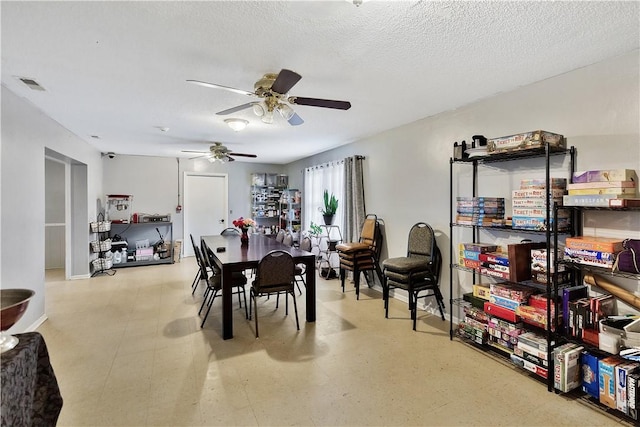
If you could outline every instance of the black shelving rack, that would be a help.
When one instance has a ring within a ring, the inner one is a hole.
[[[609,268],[587,265],[563,259],[563,254],[558,252],[558,235],[557,230],[554,226],[554,243],[555,247],[554,262],[555,271],[558,271],[559,267],[563,266],[571,272],[571,284],[584,283],[584,275],[589,274],[596,274],[604,278],[619,278],[640,281],[640,274],[617,271],[613,271]],[[554,205],[554,220],[558,219],[558,210],[568,210],[572,212],[572,237],[582,231],[584,213],[592,211],[625,212],[635,212],[640,215],[640,207],[606,207],[584,206],[562,206]],[[576,389],[568,394],[597,410],[620,419],[622,425],[638,425],[636,420],[617,410],[609,407],[581,391]],[[607,353],[595,346],[582,340],[571,337],[565,333],[554,333],[555,342],[572,342],[582,346],[591,353],[600,354]],[[557,325],[560,309],[556,306],[555,319]],[[557,284],[554,283],[554,288],[557,292]]]
[[[554,147],[546,144],[539,148],[511,152],[490,154],[485,156],[471,157],[459,159],[450,158],[450,273],[449,277],[450,283],[449,289],[450,301],[450,340],[454,339],[455,333],[453,322],[454,306],[462,305],[462,298],[454,297],[454,270],[465,270],[471,272],[473,283],[476,283],[479,272],[461,266],[456,263],[457,258],[454,254],[454,228],[461,227],[472,228],[473,243],[479,242],[481,229],[509,232],[513,230],[517,234],[527,234],[531,233],[545,236],[547,255],[547,281],[544,291],[548,297],[547,312],[547,326],[545,335],[547,339],[547,359],[549,363],[546,382],[548,391],[554,391],[553,370],[553,335],[551,331],[552,320],[551,315],[551,297],[558,288],[552,273],[552,241],[557,241],[558,232],[554,209],[549,191],[546,191],[546,226],[544,231],[522,230],[509,227],[493,227],[456,224],[454,220],[454,164],[461,164],[472,165],[472,196],[477,198],[478,178],[478,169],[479,165],[520,160],[534,158],[545,158],[545,175],[546,189],[550,191],[550,160],[552,156],[569,156],[569,176],[571,177],[575,171],[575,162],[576,150],[573,146],[567,149]],[[553,227],[548,226],[552,223],[553,218]]]
[[[115,274],[115,272],[112,267],[112,260],[109,256],[111,249],[111,241],[109,238],[109,233],[111,225],[111,221],[106,221],[103,214],[99,213],[95,222],[90,223],[90,232],[96,235],[97,239],[90,244],[92,252],[98,254],[97,258],[91,261],[92,271],[91,277],[103,274],[111,276]]]

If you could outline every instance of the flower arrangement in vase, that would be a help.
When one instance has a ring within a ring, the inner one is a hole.
[[[248,245],[249,238],[248,233],[249,228],[256,226],[256,222],[253,219],[241,217],[233,221],[233,225],[241,230],[242,234],[241,235],[241,245]]]

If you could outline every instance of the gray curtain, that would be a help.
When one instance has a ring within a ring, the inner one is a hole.
[[[343,238],[345,242],[351,242],[356,241],[360,238],[360,233],[366,214],[364,195],[363,172],[363,164],[364,156],[356,156],[345,158],[344,163],[345,172],[344,177],[344,195],[344,234]]]

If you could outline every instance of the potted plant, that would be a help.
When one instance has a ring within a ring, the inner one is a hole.
[[[325,189],[323,197],[324,201],[324,209],[321,210],[324,219],[325,225],[331,225],[333,221],[333,218],[337,210],[338,206],[338,201],[333,193],[330,196],[328,190]]]

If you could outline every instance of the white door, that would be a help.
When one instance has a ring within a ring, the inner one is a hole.
[[[200,245],[200,236],[218,234],[227,227],[228,217],[228,176],[224,174],[208,174],[192,172],[185,172],[184,187],[184,256],[194,256],[190,235],[192,235],[197,245]]]

